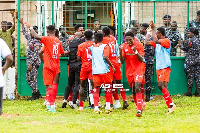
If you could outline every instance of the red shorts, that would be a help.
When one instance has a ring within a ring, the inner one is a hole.
[[[135,74],[131,75],[127,75],[127,80],[129,84],[130,87],[134,87],[135,82],[141,82],[142,84],[146,83],[144,81],[144,74]]]
[[[160,82],[164,82],[164,81],[168,83],[169,82],[170,74],[171,70],[169,66],[168,68],[157,70],[156,69],[157,77],[157,81]]]
[[[119,63],[117,64],[113,64],[113,65],[116,70],[117,71],[113,74],[113,71],[111,67],[108,68],[110,68],[110,72],[111,76],[113,76],[115,81],[116,80],[121,80],[122,78],[121,68],[121,64]]]
[[[80,80],[86,80],[88,79],[92,80],[93,79],[92,74],[92,70],[86,70],[82,68],[81,67],[80,76]]]
[[[101,86],[102,83],[107,84],[112,84],[113,79],[110,73],[105,73],[107,74],[94,74],[93,77],[93,81],[95,89],[97,86]]]
[[[43,68],[43,77],[44,85],[53,85],[53,83],[55,76],[56,75],[58,71],[52,71],[52,70],[47,68]]]

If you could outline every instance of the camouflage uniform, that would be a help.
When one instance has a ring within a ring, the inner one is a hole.
[[[170,56],[176,56],[177,50],[176,45],[177,45],[179,40],[183,40],[182,39],[180,32],[176,29],[176,31],[172,31],[170,28],[166,33],[166,37],[170,40],[171,44],[171,47]]]
[[[200,36],[200,22],[196,22],[196,20],[193,20],[189,22],[189,28],[187,28],[187,25],[186,27],[184,35],[184,39],[187,40],[188,39],[187,34],[188,31],[186,30],[188,29],[192,27],[193,28],[194,28],[198,29],[199,35],[195,37],[199,38]]]
[[[154,62],[155,48],[152,46],[148,46],[144,45],[144,49],[145,53],[144,57],[145,61],[145,77],[146,87],[146,91],[150,92],[151,90],[152,82],[152,78],[154,66]],[[137,36],[139,37],[137,38],[141,41],[140,42],[144,44],[144,43],[146,36],[141,34]],[[149,41],[153,40],[151,36],[149,37]]]
[[[63,37],[62,34],[59,38],[59,39],[62,43],[62,44],[64,51],[67,50],[68,44],[67,44],[69,36],[68,35],[65,37]]]
[[[190,38],[184,42],[186,43],[182,45],[181,43],[180,48],[186,52],[187,52],[185,60],[185,70],[187,79],[188,91],[190,94],[192,91],[193,83],[193,79],[195,79],[196,83],[196,93],[199,93],[200,87],[200,42],[199,38],[193,37],[194,38]]]
[[[28,41],[27,48],[27,54],[26,58],[27,56],[26,63],[27,65],[26,80],[29,85],[32,89],[32,93],[34,93],[38,92],[37,79],[38,69],[41,63],[41,61],[39,57],[39,54],[41,47],[40,41],[33,38],[28,34],[23,24],[22,27],[22,31],[25,36],[25,37]],[[31,64],[32,64],[32,67],[31,71],[28,70],[28,66]]]

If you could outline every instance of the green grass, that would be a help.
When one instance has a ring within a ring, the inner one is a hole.
[[[147,104],[146,109],[143,113],[143,117],[139,118],[136,117],[136,113],[135,104],[129,101],[128,102],[130,105],[127,110],[118,109],[114,110],[111,114],[105,114],[104,109],[102,114],[95,114],[93,110],[89,110],[85,109],[83,113],[72,109],[68,106],[64,109],[60,108],[62,104],[60,99],[56,104],[58,108],[56,113],[47,112],[46,108],[43,105],[44,100],[29,101],[21,100],[15,100],[11,101],[7,100],[3,101],[3,110],[4,114],[0,118],[0,132],[41,132],[55,133],[56,132],[76,132],[74,133],[83,132],[110,132],[108,133],[125,132],[131,133],[134,132],[172,132],[170,133],[179,132],[185,133],[192,132],[200,132],[200,97],[193,97],[173,96],[172,99],[176,103],[177,107],[174,113],[170,115],[167,115],[167,107],[163,98],[157,97],[153,100]],[[103,105],[104,100],[100,101]],[[85,106],[89,105],[86,102]]]

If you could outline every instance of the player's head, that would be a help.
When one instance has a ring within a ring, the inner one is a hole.
[[[83,37],[83,36],[82,32],[76,32],[75,34],[75,38],[79,38]]]
[[[100,21],[98,20],[94,20],[93,25],[94,25],[94,29],[99,29],[100,25]]]
[[[156,34],[158,39],[162,39],[165,38],[166,32],[165,34],[165,29],[161,27],[159,27],[158,29],[157,27],[157,31]]]
[[[103,38],[103,34],[99,32],[100,33],[96,33],[94,36],[94,42],[97,43],[102,43]]]
[[[197,13],[197,20],[200,21],[200,10],[198,10]]]
[[[50,35],[54,35],[55,37],[55,26],[51,25],[50,25],[48,26],[47,27],[47,35],[49,36]]]
[[[125,35],[125,39],[127,44],[130,46],[132,46],[134,43],[134,34],[132,32],[128,31]]]
[[[58,39],[59,37],[59,30],[57,29],[55,29],[55,35]]]
[[[137,33],[137,28],[131,28],[132,29],[128,30],[134,34],[135,37]]]
[[[83,25],[79,24],[78,24],[74,26],[74,31],[77,32],[82,32],[83,34],[84,30]]]
[[[171,25],[170,24],[171,20],[171,16],[169,15],[164,15],[163,18],[163,22],[165,26]]]
[[[65,36],[67,31],[67,28],[63,25],[62,24],[59,28],[59,33],[60,31],[61,35]]]
[[[86,40],[91,40],[93,36],[93,34],[92,30],[86,30],[84,34]]]
[[[2,31],[6,31],[7,29],[7,21],[2,21],[1,23]]]
[[[176,30],[178,26],[177,27],[177,22],[176,21],[172,21],[171,28],[172,31],[176,31]]]
[[[142,25],[141,23],[140,30],[140,34],[146,35],[145,34],[147,33],[146,29],[150,26],[148,25],[150,24],[144,23]]]
[[[110,30],[110,35],[116,36],[115,35],[115,27],[110,25],[108,25],[108,27]]]
[[[12,23],[11,22],[7,22],[7,29],[10,29],[12,27]]]
[[[109,36],[110,34],[110,28],[106,27],[105,26],[102,30],[103,36]]]
[[[195,28],[191,28],[193,27],[189,28],[187,34],[188,38],[191,38],[197,35],[199,35],[199,33],[197,29]]]

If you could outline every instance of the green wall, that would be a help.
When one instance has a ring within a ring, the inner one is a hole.
[[[184,63],[184,57],[171,57],[172,63],[172,69],[169,82],[168,84],[168,88],[171,95],[183,94],[184,93],[187,91],[187,82],[186,75],[185,75],[183,63]],[[19,86],[18,88],[18,92],[20,96],[27,96],[31,95],[31,89],[26,82],[26,58],[21,57],[20,60],[20,69],[19,73],[20,79],[18,82]],[[69,60],[65,57],[64,57],[62,58],[61,59],[61,71],[59,84],[58,89],[58,94],[59,96],[63,96],[64,95],[64,91],[68,81],[68,71],[67,60]],[[45,87],[43,82],[42,73],[42,64],[39,69],[38,76],[38,87],[42,95],[46,95],[46,92]],[[161,93],[157,86],[157,82],[155,66],[154,68],[153,83],[152,95],[160,95]],[[123,81],[122,79],[122,81],[126,90],[129,89],[128,93],[127,91],[126,93],[129,95],[131,95],[131,91],[128,85],[126,77],[126,72],[125,74],[126,68],[124,63],[122,66]],[[193,93],[195,90],[193,86],[193,88]]]

